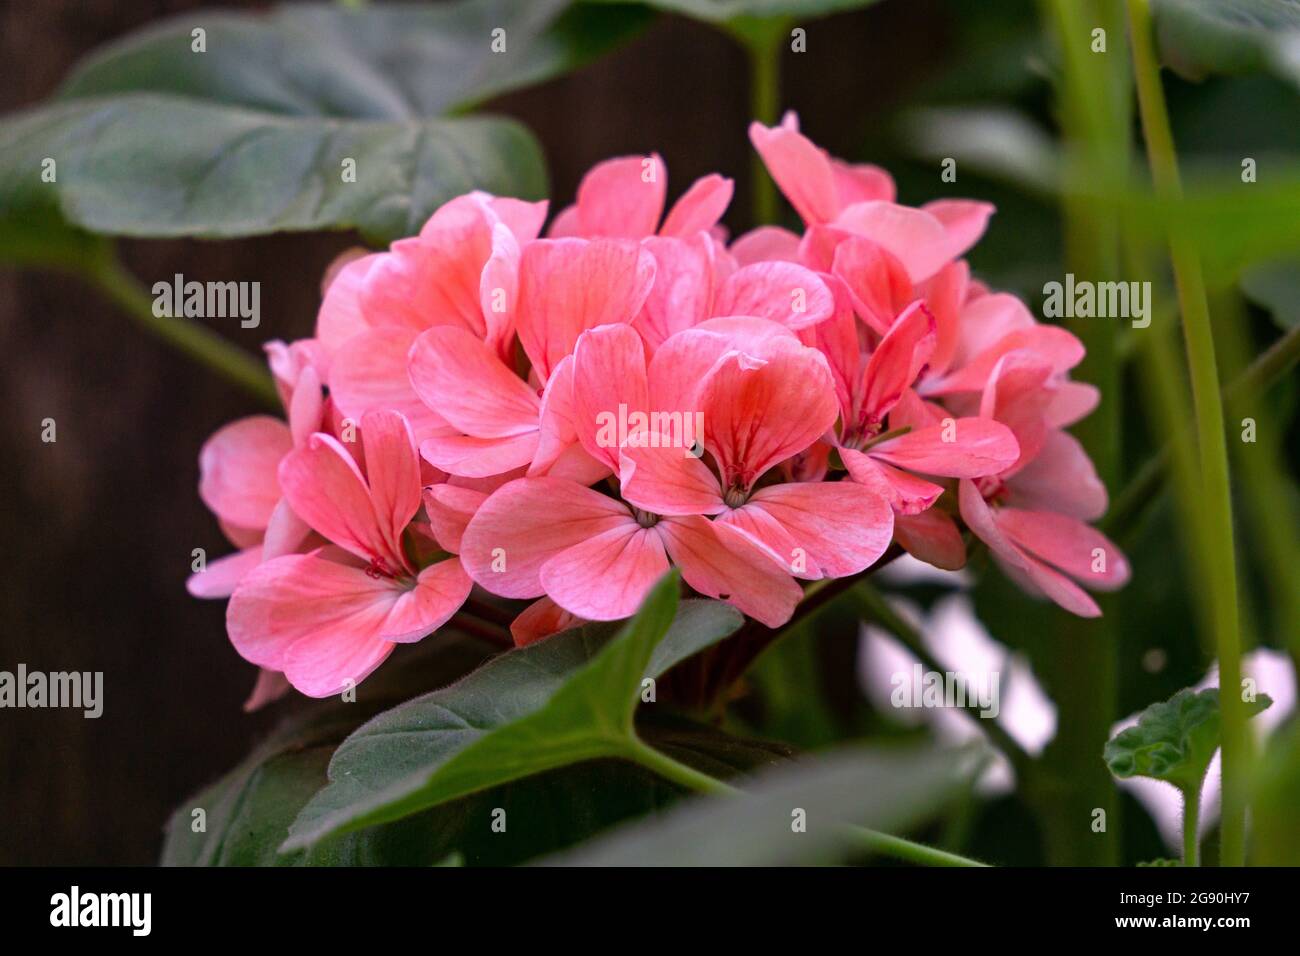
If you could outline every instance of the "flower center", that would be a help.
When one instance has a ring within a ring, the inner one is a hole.
[[[643,528],[647,529],[656,525],[660,521],[660,516],[634,507],[633,514],[638,524]]]

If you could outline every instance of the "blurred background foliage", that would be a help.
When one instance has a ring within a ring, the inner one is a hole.
[[[1113,494],[1106,529],[1130,555],[1134,582],[1103,601],[1104,621],[1085,624],[1023,595],[974,552],[970,598],[988,635],[1027,662],[1057,709],[1057,737],[1040,758],[1017,763],[1018,787],[996,796],[969,786],[912,833],[941,847],[999,864],[1134,863],[1171,855],[1145,808],[1113,784],[1100,755],[1113,723],[1202,680],[1216,655],[1204,608],[1204,580],[1236,557],[1245,643],[1300,656],[1296,330],[1300,320],[1300,4],[1292,0],[1154,0],[1155,34],[1187,198],[1177,203],[1151,193],[1133,91],[1123,4],[1114,0],[805,0],[657,0],[651,3],[473,0],[395,7],[233,5],[213,15],[178,1],[123,8],[106,3],[6,7],[0,46],[10,79],[0,100],[0,329],[6,349],[4,479],[16,492],[3,537],[26,556],[5,591],[5,658],[47,668],[105,669],[111,700],[100,722],[6,714],[16,731],[0,738],[9,822],[0,827],[0,862],[147,862],[155,858],[164,811],[232,765],[278,718],[237,714],[251,672],[226,646],[219,607],[193,604],[182,590],[191,547],[222,548],[192,489],[198,445],[209,431],[268,397],[256,350],[263,338],[309,335],[324,265],[345,246],[408,235],[444,199],[473,187],[567,203],[584,169],[606,156],[660,150],[675,193],[695,176],[718,170],[739,182],[727,223],[734,234],[772,217],[794,228],[796,219],[755,166],[744,132],[748,121],[798,109],[806,133],[838,156],[887,166],[909,205],[951,195],[994,201],[999,211],[969,261],[983,282],[1018,293],[1040,315],[1043,284],[1065,276],[1152,280],[1157,318],[1148,331],[1107,320],[1078,320],[1091,357],[1082,377],[1102,385],[1107,404],[1081,432]],[[1179,319],[1163,241],[1170,231],[1193,241],[1207,277],[1222,384],[1241,383],[1227,408],[1237,555],[1209,554],[1150,463],[1192,419],[1190,398],[1172,419],[1154,397],[1145,336],[1172,336]],[[773,643],[737,688],[723,729],[813,753],[860,740],[926,742],[931,733],[872,703],[861,687],[862,623],[873,609],[850,593]],[[579,825],[510,851],[456,837],[455,814],[438,816],[436,854],[470,862],[527,860],[670,801],[677,792],[632,769],[597,773],[586,780],[553,772],[526,782],[517,806],[579,807],[598,781],[618,798],[576,814]],[[263,747],[262,762],[220,785],[242,787],[244,813],[278,834],[319,784],[338,732]],[[143,287],[173,275],[264,281],[264,329],[149,323]],[[1300,863],[1295,720],[1257,761],[1260,862]],[[925,614],[954,587],[889,577],[875,588]],[[120,311],[246,388],[196,373],[144,337],[127,338]],[[318,171],[347,155],[382,171],[360,192],[330,188]],[[175,55],[196,23],[208,30],[206,59]],[[270,837],[223,848],[232,862],[256,860]],[[492,59],[482,37],[505,25],[509,52]],[[413,819],[375,844],[410,849]],[[1075,56],[1097,25],[1106,29],[1106,51]],[[45,156],[60,157],[57,187],[34,174]],[[38,422],[59,421],[59,445],[40,446]],[[1259,423],[1256,443],[1239,442],[1241,418]],[[956,158],[957,182],[942,182],[939,161]],[[1088,826],[1095,807],[1109,810],[1106,833]],[[789,49],[793,28],[806,30],[806,53]],[[1246,157],[1255,160],[1257,182],[1241,181]]]

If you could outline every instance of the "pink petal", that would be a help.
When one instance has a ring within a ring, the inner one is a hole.
[[[834,251],[832,272],[845,283],[856,311],[871,328],[882,335],[888,332],[903,309],[916,298],[912,283],[901,261],[877,242],[861,236],[852,236],[837,245]]]
[[[701,594],[730,602],[744,613],[771,627],[778,627],[788,621],[802,596],[802,589],[784,570],[774,554],[737,529],[697,516],[663,518],[653,529],[660,535],[671,559],[681,570],[685,582]]]
[[[530,605],[511,623],[510,630],[516,646],[522,647],[582,624],[581,619],[560,607],[548,597],[542,597]]]
[[[1051,511],[1027,511],[1004,506],[994,513],[998,527],[1008,539],[1026,551],[1095,590],[1114,590],[1126,585],[1130,576],[1129,564],[1120,549],[1100,532],[1077,519]],[[1104,570],[1092,570],[1096,561],[1104,562]]]
[[[829,158],[825,152],[792,127],[784,126],[768,128],[755,121],[749,128],[749,136],[773,179],[805,223],[812,225],[833,220],[841,208],[837,187]]]
[[[1002,422],[1015,433],[1020,452],[1019,464],[1026,464],[1039,454],[1048,432],[1046,412],[1053,398],[1055,386],[1049,379],[1051,369],[1030,351],[1010,352],[1001,359],[991,374],[981,399],[980,415]]]
[[[987,228],[988,221],[996,208],[989,203],[970,200],[955,199],[933,201],[924,205],[922,210],[938,219],[943,225],[948,237],[947,257],[954,259],[962,255],[977,243]]]
[[[832,376],[823,355],[791,339],[773,337],[764,343],[761,358],[733,351],[724,356],[707,378],[700,393],[700,407],[704,413],[705,447],[717,460],[725,491],[733,486],[747,491],[769,468],[809,447],[831,427],[838,414]]]
[[[291,685],[282,673],[276,671],[260,668],[252,691],[244,703],[242,708],[245,713],[252,713],[283,697],[291,689]]]
[[[915,514],[930,508],[943,492],[942,487],[896,468],[874,457],[874,449],[867,453],[840,447],[839,453],[852,479],[888,502],[897,511],[903,514]]]
[[[479,284],[480,306],[485,322],[485,341],[503,361],[509,362],[512,345],[517,300],[518,274],[521,253],[518,241],[505,225],[498,223],[493,229],[491,254],[482,271]]]
[[[873,458],[887,462],[900,468],[932,475],[967,478],[998,474],[1015,464],[1020,454],[1019,446],[1012,431],[1001,423],[986,418],[964,417],[910,432],[872,447],[870,453]]]
[[[635,242],[606,239],[591,240],[561,239],[534,241],[524,248],[520,264],[518,302],[516,317],[519,338],[540,380],[545,381],[556,364],[571,352],[579,335],[589,328],[612,323],[630,323],[640,311],[653,285],[656,270],[654,257]]]
[[[880,422],[915,380],[933,352],[936,338],[935,320],[919,299],[900,314],[868,360],[865,372],[866,391],[863,407],[872,421]]]
[[[399,411],[406,417],[417,437],[422,438],[447,429],[446,420],[417,396],[407,375],[408,356],[416,335],[410,329],[390,328],[368,331],[348,341],[333,360],[330,380],[331,398],[339,413],[355,423],[369,410],[388,409]]]
[[[702,323],[712,314],[714,275],[713,241],[704,235],[697,234],[689,238],[648,238],[643,245],[656,259],[655,282],[634,324],[653,352],[672,334]]]
[[[288,408],[288,416],[291,434],[295,445],[302,445],[311,434],[323,429],[324,397],[319,376],[315,369],[309,366],[302,370],[292,391]]]
[[[1100,389],[1091,384],[1066,380],[1059,382],[1051,401],[1045,413],[1048,423],[1057,428],[1066,428],[1088,416],[1099,405],[1101,397]]]
[[[687,237],[699,232],[711,230],[723,216],[732,198],[734,187],[733,180],[715,174],[710,174],[695,181],[689,189],[676,202],[665,218],[660,234],[664,236]]]
[[[664,164],[656,153],[648,157],[640,156],[621,157],[599,163],[585,175],[577,190],[577,216],[583,235],[638,239],[655,233],[664,208],[667,174]]]
[[[202,599],[225,598],[230,596],[244,575],[262,562],[262,549],[260,545],[251,547],[222,557],[206,563],[205,569],[190,575],[186,582],[186,589],[191,596]]]
[[[375,518],[390,555],[399,557],[404,554],[401,542],[403,532],[421,506],[419,460],[414,437],[406,421],[399,413],[390,411],[373,411],[362,417],[362,430],[366,468],[366,481]],[[404,561],[391,567],[396,572]]]
[[[540,581],[548,596],[570,613],[591,620],[617,620],[632,615],[640,605],[645,595],[668,568],[668,561],[659,535],[629,520],[562,551],[545,562],[539,572]]]
[[[725,509],[716,478],[706,465],[680,447],[628,444],[620,452],[620,485],[623,498],[642,510],[661,515],[716,514]]]
[[[835,309],[832,293],[815,273],[799,265],[786,262],[765,262],[743,267],[731,275],[719,288],[713,307],[714,314],[720,316],[751,316],[768,319],[792,329],[799,329],[814,325],[830,317]]]
[[[206,441],[199,454],[199,495],[210,510],[227,524],[248,529],[264,529],[281,495],[276,473],[280,462],[293,446],[291,434],[284,422],[266,415],[257,415],[237,420],[221,428]]]
[[[573,390],[573,355],[568,355],[556,366],[546,384],[541,400],[538,447],[528,470],[529,475],[535,477],[546,475],[559,459],[572,448],[578,447]]]
[[[584,332],[577,341],[573,355],[573,420],[577,437],[587,453],[613,471],[617,471],[619,448],[632,413],[648,411],[648,393],[645,350],[641,338],[633,328],[622,324],[602,326]]]
[[[866,201],[847,206],[834,219],[834,225],[875,241],[900,260],[913,283],[918,283],[932,276],[956,256],[946,228],[940,220],[926,211],[884,201]]]
[[[527,466],[533,459],[538,447],[539,432],[533,432],[502,438],[478,438],[461,435],[438,435],[420,442],[420,454],[427,461],[450,474],[468,478],[490,478]]]
[[[460,609],[471,591],[472,582],[456,557],[432,564],[421,571],[413,587],[402,591],[384,623],[381,635],[387,640],[399,643],[411,643],[419,640],[440,627]]]
[[[343,689],[349,680],[358,683],[391,653],[393,644],[379,636],[388,614],[400,594],[397,584],[386,578],[375,579],[360,569],[328,561],[313,555],[291,555],[265,562],[245,575],[227,607],[227,630],[234,647],[246,659],[269,669],[281,670],[296,688],[312,697],[328,696]]]
[[[1008,484],[1008,503],[1016,507],[1034,511],[1054,511],[1085,521],[1095,521],[1105,513],[1108,503],[1107,491],[1097,474],[1093,463],[1077,439],[1065,432],[1054,430],[1048,433],[1039,453],[1015,474]]]
[[[957,367],[967,364],[1010,332],[1032,328],[1038,324],[1026,305],[1014,295],[1007,293],[982,293],[969,298],[961,305],[957,322],[959,334],[951,365]],[[970,297],[978,283],[968,281],[966,292]],[[927,284],[927,288],[938,280],[937,276]]]
[[[969,267],[965,260],[957,260],[947,265],[916,290],[922,295],[936,322],[936,345],[929,363],[931,375],[940,375],[948,369],[952,362],[962,334],[962,308],[969,284]]]
[[[371,327],[362,312],[361,297],[369,271],[382,259],[383,253],[376,253],[347,262],[338,272],[325,291],[316,324],[316,335],[328,364],[320,373],[327,382],[331,381],[328,363],[345,342]]]
[[[784,228],[772,226],[760,226],[738,237],[731,245],[729,250],[740,266],[766,261],[776,260],[798,262],[800,240],[799,236]]]
[[[437,484],[424,489],[423,499],[434,537],[441,548],[453,554],[459,553],[463,534],[468,523],[489,495],[479,490],[446,484]]]
[[[1084,356],[1084,349],[1080,341],[1067,330],[1054,326],[1038,325],[1030,328],[1013,331],[982,352],[968,364],[933,385],[926,384],[925,392],[930,395],[982,390],[997,363],[1008,353],[1019,350],[1031,352],[1048,365],[1056,375],[1065,372],[1079,363]]]
[[[461,560],[472,578],[486,589],[504,597],[521,598],[539,597],[545,591],[538,576],[541,568],[550,558],[611,528],[635,524],[627,508],[616,500],[570,481],[548,477],[519,479],[502,486],[485,501],[468,525],[461,540]]]
[[[280,482],[292,510],[315,530],[329,540],[366,561],[376,558],[383,559],[394,572],[403,567],[406,560],[392,546],[389,523],[380,521],[372,505],[369,489],[350,453],[333,437],[317,433],[304,448],[295,450],[286,456],[279,469]]]
[[[880,167],[869,164],[852,165],[832,158],[830,164],[840,207],[863,201],[878,200],[893,202],[896,196],[895,184],[889,173]]]
[[[965,545],[960,532],[952,518],[945,512],[937,508],[930,508],[917,514],[909,515],[897,514],[895,518],[894,532],[899,545],[912,556],[933,566],[946,570],[958,570],[966,565]]]
[[[409,355],[409,375],[411,386],[422,401],[458,430],[476,438],[507,438],[535,431],[538,426],[540,403],[535,391],[501,362],[492,348],[469,332],[451,326],[427,330],[415,340]]]
[[[454,200],[440,209],[417,237],[398,240],[367,275],[362,295],[362,308],[371,326],[403,327],[418,332],[436,325],[455,325],[482,335],[486,328],[480,304],[480,278],[484,266],[492,252],[492,222],[478,203]]]
[[[894,515],[887,501],[864,486],[850,481],[776,484],[760,489],[752,495],[743,510],[759,507],[777,520],[809,558],[813,559],[827,577],[841,577],[858,573],[875,563],[888,547],[893,533]]]

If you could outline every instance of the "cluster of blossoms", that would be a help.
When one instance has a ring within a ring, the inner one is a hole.
[[[542,237],[548,206],[473,192],[441,206],[417,235],[377,253],[346,256],[329,270],[314,338],[267,348],[288,421],[257,415],[222,427],[202,449],[200,493],[238,550],[193,576],[189,589],[198,596],[230,596],[226,625],[238,653],[264,669],[255,703],[289,684],[312,697],[330,695],[368,675],[399,643],[417,641],[449,621],[477,585],[502,598],[534,599],[511,626],[517,644],[529,643],[582,621],[628,617],[654,581],[673,565],[694,592],[725,600],[769,627],[789,620],[806,580],[857,575],[894,545],[939,568],[961,568],[967,549],[956,515],[1018,584],[1082,616],[1100,613],[1085,590],[1121,587],[1129,572],[1120,550],[1088,524],[1106,510],[1106,493],[1083,449],[1064,429],[1094,409],[1098,391],[1068,377],[1085,352],[1073,334],[1037,322],[1022,301],[974,281],[962,256],[981,236],[993,209],[986,203],[944,199],[916,209],[896,203],[893,181],[882,169],[839,162],[804,137],[790,115],[778,128],[751,127],[752,141],[806,227],[802,234],[764,226],[730,242],[718,224],[732,196],[732,182],[715,174],[696,181],[664,216],[667,173],[658,156],[619,158],[596,165]]]

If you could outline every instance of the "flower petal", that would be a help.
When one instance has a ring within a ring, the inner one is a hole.
[[[652,529],[660,535],[671,559],[681,570],[685,582],[701,594],[730,602],[744,613],[770,627],[777,627],[789,620],[803,592],[793,578],[785,572],[775,555],[739,530],[698,516],[664,518]]]
[[[280,462],[293,446],[291,434],[284,422],[267,415],[256,415],[237,420],[219,429],[204,443],[199,456],[199,495],[210,510],[225,523],[241,528],[264,529],[281,495],[276,473]]]
[[[439,327],[427,331],[416,338],[410,350],[408,371],[411,385],[420,399],[459,431],[476,438],[505,438],[536,431],[541,405],[535,391],[501,362],[493,348],[471,333],[454,327]]]
[[[577,215],[582,235],[638,239],[655,233],[664,208],[667,179],[667,172],[661,159],[656,153],[649,156],[628,156],[603,161],[592,168],[583,178],[577,190]]]
[[[827,577],[841,577],[858,573],[875,563],[889,546],[893,534],[894,514],[887,501],[863,485],[849,481],[777,484],[760,489],[752,495],[742,510],[760,508],[776,519],[808,557],[813,559]]]
[[[751,316],[768,319],[792,329],[799,329],[814,325],[830,317],[834,311],[834,300],[831,292],[823,281],[812,271],[794,263],[782,262],[765,262],[742,267],[726,279],[718,291],[713,308],[714,314],[720,316]]]
[[[677,201],[668,213],[660,230],[660,235],[686,237],[702,231],[706,232],[712,229],[724,215],[733,195],[734,181],[716,174],[710,174],[695,181],[692,185]]]
[[[548,596],[570,613],[591,620],[616,620],[635,614],[645,595],[669,567],[662,541],[656,533],[629,521],[608,529],[562,551],[545,562],[540,569],[539,578]]]
[[[611,528],[635,524],[627,507],[589,488],[559,478],[543,477],[518,479],[502,486],[483,503],[465,530],[461,543],[461,559],[472,578],[486,589],[501,596],[515,598],[539,597],[545,592],[538,575],[543,564],[557,554]]]

